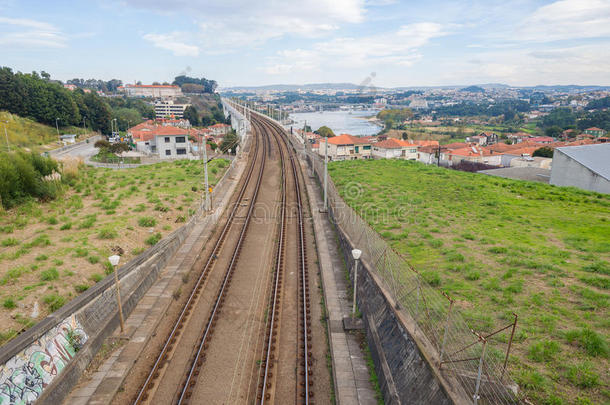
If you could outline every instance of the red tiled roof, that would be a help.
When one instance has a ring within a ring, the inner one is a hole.
[[[439,142],[435,140],[414,140],[413,143],[418,146],[434,146],[438,147],[439,146]]]
[[[588,131],[603,131],[603,129],[595,127],[591,127],[586,129]]]
[[[343,145],[362,144],[366,144],[371,143],[358,137],[347,134],[341,134],[341,135],[329,138],[327,138],[329,144],[338,145]]]
[[[393,138],[389,138],[389,139],[382,141],[376,143],[375,146],[380,148],[387,149],[396,149],[404,147],[417,147],[417,145],[409,143],[409,142]]]

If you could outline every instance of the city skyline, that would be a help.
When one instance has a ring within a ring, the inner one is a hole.
[[[80,3],[0,0],[0,45],[3,49],[1,65],[25,72],[45,70],[57,79],[66,80],[76,77],[105,79],[118,78],[127,83],[169,81],[180,74],[216,79],[221,87],[336,82],[364,83],[382,87],[461,85],[487,83],[504,83],[514,86],[550,85],[610,85],[610,70],[606,67],[610,52],[610,3],[602,0],[514,1],[436,1],[425,4],[412,4],[390,0],[360,0],[280,2],[264,1],[253,3],[235,0],[217,4],[209,1],[152,1],[132,0]]]

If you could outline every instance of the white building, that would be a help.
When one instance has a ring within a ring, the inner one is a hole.
[[[159,100],[154,103],[154,108],[156,117],[159,118],[171,117],[181,119],[184,115],[184,110],[191,104],[178,104],[173,102],[173,100]]]
[[[345,160],[368,159],[372,158],[371,151],[371,145],[370,141],[354,136],[347,134],[342,134],[338,136],[327,138],[321,138],[318,153],[323,156],[327,153],[330,160]],[[328,145],[328,152],[326,152],[326,148]]]
[[[389,159],[393,158],[409,160],[417,160],[417,145],[409,143],[409,142],[393,138],[389,138],[389,139],[372,144],[372,157]]]
[[[587,190],[603,193],[610,193],[610,143],[555,148],[554,153],[551,173],[550,184],[561,186],[572,186]]]
[[[118,87],[118,91],[124,93],[128,96],[133,97],[177,97],[183,95],[179,86],[171,85],[135,85],[127,84],[127,85]]]

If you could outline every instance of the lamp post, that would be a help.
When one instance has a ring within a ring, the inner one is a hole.
[[[116,255],[111,255],[108,259],[114,269],[115,282],[117,295],[118,308],[119,312],[120,320],[121,333],[125,332],[124,331],[124,321],[121,301],[120,288],[119,280],[118,275],[118,265],[120,260],[120,256]]]
[[[353,297],[353,302],[352,315],[353,319],[355,317],[356,309],[356,302],[357,284],[358,266],[359,260],[361,256],[361,250],[357,249],[353,249],[352,251],[352,255],[355,262],[354,265],[354,276]]]
[[[58,140],[61,144],[61,140],[58,128],[58,122],[59,118],[56,118],[56,127],[58,138]]]

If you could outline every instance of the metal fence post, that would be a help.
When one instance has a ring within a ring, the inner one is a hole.
[[[449,299],[450,303],[446,320],[446,323],[441,347],[440,356],[440,362],[439,367],[443,366],[442,365],[443,358],[447,337],[448,331],[450,324],[450,318],[453,306],[454,301],[451,298],[447,297]]]
[[[475,390],[473,398],[474,402],[474,405],[478,404],[479,395],[478,395],[480,387],[481,379],[482,375],[483,363],[486,350],[487,340],[481,336],[479,336],[479,339],[482,340],[483,344],[481,355],[479,363],[477,378],[476,383]]]
[[[416,276],[417,284],[417,289],[416,304],[415,319],[416,323],[418,322],[419,314],[419,310],[420,292],[420,282],[419,277]]]
[[[514,321],[509,342],[508,345],[504,363],[502,372],[501,377],[502,378],[503,378],[505,373],[509,356],[510,351],[512,344],[517,323],[517,321],[518,317],[516,313],[513,313],[514,317]]]

